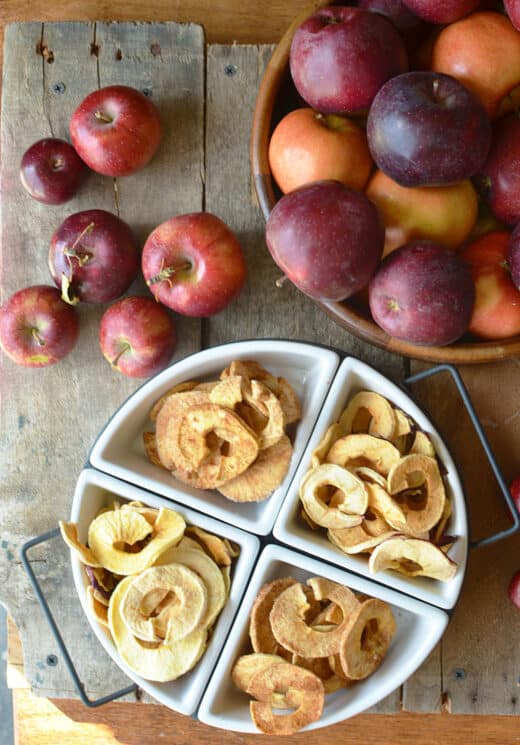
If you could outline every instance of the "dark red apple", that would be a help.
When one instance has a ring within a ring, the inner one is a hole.
[[[395,27],[399,31],[408,52],[413,55],[416,49],[425,41],[429,34],[432,27],[416,15],[400,0],[359,0],[358,7],[365,10],[385,16]]]
[[[509,224],[513,225],[520,221],[520,170],[518,166],[520,159],[520,120],[516,114],[510,114],[496,121],[493,130],[493,139],[487,158],[477,176],[477,183],[492,211],[499,219]]]
[[[59,205],[69,200],[75,195],[86,175],[86,169],[85,165],[72,146],[64,140],[53,138],[45,138],[34,143],[24,154],[21,161],[20,174],[21,183],[27,192],[35,199],[40,202],[51,205]]]
[[[480,0],[403,0],[404,4],[415,14],[427,22],[441,24],[449,24],[469,14],[479,6]]]
[[[364,194],[353,190],[336,181],[318,181],[302,187],[282,197],[273,208],[266,225],[266,242],[273,259],[292,282],[304,293],[315,299],[337,301],[345,299],[362,289],[367,284],[377,267],[381,257],[384,243],[384,230],[375,206]]]
[[[176,333],[174,323],[165,309],[149,297],[131,296],[120,299],[108,308],[102,316],[99,333],[100,346],[103,354],[113,367],[123,374],[130,377],[148,377],[160,371],[169,363],[176,345]]]
[[[475,96],[453,77],[426,71],[415,71],[392,78],[378,92],[370,109],[367,125],[367,134],[370,151],[378,167],[391,178],[403,186],[409,187],[450,184],[468,179],[482,167],[488,153],[491,141],[491,125],[484,107]]]
[[[156,152],[160,142],[162,129],[159,111],[153,102],[141,92],[128,86],[114,85],[97,90],[88,95],[75,110],[70,121],[70,131],[72,142],[78,154],[91,169],[101,174],[114,177],[127,176],[146,166]]]
[[[511,22],[516,29],[520,30],[520,0],[503,0],[505,9],[508,16]]]
[[[61,300],[59,291],[54,287],[42,285],[35,285],[20,290],[6,300],[0,308],[0,347],[16,364],[28,367],[42,367],[54,364],[70,353],[76,343],[79,331],[78,321],[74,310]]]
[[[62,299],[69,303],[75,304],[80,301],[93,302],[107,302],[115,299],[125,292],[137,275],[139,268],[139,256],[136,241],[129,226],[115,215],[103,210],[88,210],[72,214],[61,224],[52,237],[49,255],[49,268],[56,285],[62,289]]]
[[[313,108],[323,113],[344,113],[361,111],[369,107],[377,91],[386,80],[407,70],[407,54],[402,40],[392,23],[382,16],[358,8],[335,6],[319,10],[308,18],[295,32],[290,49],[290,70],[295,85],[302,98]]]
[[[369,302],[372,315],[377,324],[391,336],[419,345],[446,345],[458,339],[468,330],[475,299],[475,289],[469,266],[453,251],[441,245],[428,241],[415,241],[399,248],[384,259],[369,286]]]
[[[508,595],[511,602],[520,610],[520,570],[515,573],[515,574],[512,578],[508,587]]]
[[[520,475],[513,480],[509,486],[509,491],[518,511],[520,512]]]
[[[510,235],[507,256],[507,262],[511,275],[512,282],[520,292],[520,229],[518,225],[517,226]]]
[[[173,217],[155,228],[148,237],[142,252],[142,269],[147,285],[158,301],[177,312],[187,316],[202,317],[210,316],[223,310],[237,295],[245,282],[247,270],[241,247],[235,235],[223,221],[213,214],[200,212]]]

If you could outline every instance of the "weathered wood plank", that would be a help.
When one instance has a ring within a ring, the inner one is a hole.
[[[131,190],[122,185],[118,208],[142,237],[149,228],[172,213],[172,188],[183,196],[178,200],[183,209],[199,208],[203,199],[199,165],[203,140],[203,61],[204,45],[202,30],[196,26],[129,24],[120,33],[128,57],[120,61],[96,55],[96,25],[85,23],[11,25],[7,30],[4,63],[1,145],[2,231],[2,297],[30,283],[50,283],[46,260],[51,233],[68,214],[87,208],[117,209],[113,181],[93,174],[76,198],[62,207],[48,208],[30,199],[22,190],[18,178],[19,163],[24,150],[37,139],[52,134],[66,138],[70,114],[85,95],[98,87],[99,81],[110,82],[115,66],[128,84],[142,87],[145,79],[169,122],[172,105],[182,100],[192,107],[192,126],[179,128],[174,135],[181,158],[174,160],[167,151],[161,159],[167,167],[151,163],[147,170],[133,177]],[[72,685],[62,663],[53,668],[46,664],[46,656],[56,652],[54,643],[16,556],[23,540],[55,526],[59,518],[68,516],[75,482],[98,431],[117,406],[140,384],[111,371],[98,348],[98,321],[106,306],[80,308],[80,341],[70,357],[53,367],[40,370],[21,370],[2,355],[0,389],[2,397],[0,463],[2,499],[0,506],[1,541],[0,596],[13,615],[21,634],[26,657],[26,675],[35,689],[55,696],[72,694]],[[33,553],[45,565],[45,588],[52,590],[52,605],[61,621],[66,641],[70,643],[88,692],[99,695],[127,683],[93,638],[83,616],[70,580],[68,552],[55,544]],[[177,359],[200,347],[198,322],[179,323]],[[172,59],[176,48],[183,48],[191,61],[183,75]],[[149,35],[160,39],[167,61],[162,63],[150,53]],[[117,37],[115,27],[107,35],[106,50]],[[47,48],[46,58],[36,51],[37,43]],[[173,135],[167,128],[166,147],[172,142]],[[196,166],[186,167],[192,156]],[[142,284],[130,289],[143,292]]]
[[[444,696],[449,700],[453,713],[484,713],[517,714],[520,664],[520,647],[515,641],[520,631],[520,616],[507,597],[507,585],[513,573],[520,568],[518,535],[503,542],[472,552],[460,601],[443,639],[441,664]],[[495,482],[469,420],[450,380],[443,376],[417,386],[416,393],[428,409],[447,441],[464,480],[474,539],[508,526],[510,522]],[[506,479],[511,480],[518,471],[520,459],[520,389],[517,383],[520,365],[517,359],[505,362],[470,368],[461,368],[461,372]],[[413,686],[408,701],[415,706],[415,690]]]
[[[442,642],[440,642],[417,671],[403,684],[402,699],[402,706],[404,711],[429,713],[442,711],[442,677],[441,658]]]

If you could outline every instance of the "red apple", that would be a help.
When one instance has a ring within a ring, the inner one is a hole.
[[[460,255],[470,266],[476,289],[476,298],[469,331],[480,337],[490,339],[506,338],[520,333],[520,293],[513,284],[507,264],[507,257],[509,245],[509,232],[493,232],[484,235],[462,249]]]
[[[345,299],[362,289],[368,282],[377,267],[382,254],[384,235],[377,209],[364,194],[353,190],[335,181],[319,181],[304,186],[282,197],[273,208],[266,225],[266,242],[273,259],[287,276],[302,292],[315,299],[337,301]]]
[[[511,275],[512,281],[516,288],[520,291],[520,229],[518,224],[510,236],[508,253],[507,256],[507,262]]]
[[[478,7],[480,0],[403,0],[404,4],[416,15],[429,23],[446,24],[450,24],[459,19],[469,14]]]
[[[367,182],[372,166],[372,160],[369,152],[365,133],[358,125],[346,117],[333,114],[321,114],[309,108],[294,109],[282,119],[273,132],[269,146],[269,164],[273,175],[282,192],[287,193],[309,182],[326,179],[337,180],[354,189],[362,190]]]
[[[516,114],[510,114],[496,121],[493,130],[493,139],[487,158],[477,176],[477,183],[495,216],[506,223],[513,225],[520,221],[520,172],[518,165],[520,158],[520,120]]]
[[[520,512],[520,475],[513,480],[509,486],[509,490],[518,511]]]
[[[386,80],[407,70],[407,54],[402,40],[392,23],[382,16],[358,8],[335,6],[318,10],[299,26],[293,37],[290,50],[290,70],[295,85],[300,95],[312,108],[325,113],[344,113],[361,111],[369,107],[377,91]]]
[[[136,241],[129,226],[116,216],[103,210],[88,210],[72,214],[61,224],[52,237],[49,255],[49,268],[56,285],[62,289],[62,299],[74,305],[79,301],[94,302],[107,302],[115,299],[125,292],[137,275],[139,268],[139,256]]]
[[[147,284],[156,299],[168,307],[184,315],[198,317],[208,317],[223,310],[239,292],[245,282],[247,269],[241,247],[236,237],[226,224],[213,214],[200,212],[173,217],[155,228],[148,237],[142,252],[142,270]]]
[[[160,142],[162,129],[159,111],[152,101],[138,90],[127,86],[115,85],[97,90],[88,95],[73,113],[70,123],[70,131],[72,142],[78,154],[91,169],[101,174],[114,177],[127,176],[146,166],[156,152]]]
[[[69,200],[75,195],[86,175],[86,169],[85,165],[71,145],[63,140],[55,138],[45,138],[34,143],[24,154],[21,161],[20,174],[21,182],[26,191],[36,200],[49,205],[59,205]]]
[[[0,308],[0,345],[4,352],[17,364],[29,367],[43,367],[56,363],[70,353],[77,340],[79,329],[77,318],[73,309],[61,300],[59,291],[53,287],[42,285],[35,285],[20,290],[10,297]]]
[[[431,62],[433,70],[453,76],[479,97],[491,117],[495,117],[501,110],[501,102],[520,82],[520,33],[513,27],[508,18],[498,13],[490,12],[476,12],[443,28],[434,43]]]
[[[520,30],[520,0],[504,0],[504,7],[509,18],[512,24],[514,25],[516,29]]]
[[[369,303],[373,318],[389,335],[419,345],[446,345],[458,339],[468,330],[475,297],[475,290],[469,266],[452,250],[430,241],[415,241],[399,248],[384,259],[369,285]]]
[[[520,610],[520,570],[515,573],[515,574],[512,578],[508,587],[508,595],[511,602]]]
[[[176,345],[176,333],[174,323],[166,310],[149,297],[137,296],[129,296],[119,300],[109,307],[102,316],[99,333],[100,346],[103,354],[114,369],[129,377],[148,377],[160,371],[169,363]]]

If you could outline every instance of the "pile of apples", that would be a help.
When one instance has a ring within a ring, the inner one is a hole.
[[[15,363],[30,367],[43,367],[57,362],[71,352],[78,338],[79,326],[73,306],[79,303],[108,303],[124,295],[141,270],[147,285],[154,297],[126,296],[109,306],[102,316],[99,333],[101,351],[114,368],[131,377],[149,377],[164,368],[171,359],[176,343],[175,323],[166,308],[187,316],[206,317],[221,311],[238,294],[246,279],[246,264],[238,240],[226,224],[215,215],[202,212],[175,216],[155,228],[148,237],[141,254],[131,227],[115,215],[104,210],[92,209],[69,215],[56,230],[51,239],[48,261],[50,274],[56,286],[36,285],[19,290],[0,307],[0,347]],[[70,122],[71,145],[63,140],[48,138],[36,142],[23,155],[20,171],[21,184],[34,199],[49,205],[60,205],[71,199],[83,183],[87,168],[109,177],[124,177],[144,168],[156,153],[162,137],[160,113],[152,101],[139,91],[127,86],[109,86],[89,94],[73,113]]]
[[[320,301],[360,300],[368,304],[374,321],[390,335],[417,345],[448,345],[468,332],[482,339],[500,339],[520,334],[520,2],[510,0],[505,7],[490,0],[359,0],[359,7],[329,6],[315,12],[297,28],[290,47],[290,73],[303,105],[284,116],[275,127],[269,143],[269,167],[282,193],[266,223],[266,243],[276,263],[304,293]]]

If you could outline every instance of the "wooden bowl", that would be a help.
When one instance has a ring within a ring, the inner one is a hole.
[[[293,34],[304,19],[318,8],[332,3],[316,0],[307,11],[298,16],[288,29],[275,49],[265,71],[258,94],[254,114],[250,147],[251,166],[258,200],[265,219],[269,216],[270,212],[281,195],[271,174],[268,158],[268,149],[271,133],[278,122],[290,109],[305,105],[298,96],[292,83],[289,68],[289,53]],[[419,346],[402,341],[390,336],[374,322],[366,305],[356,300],[350,300],[341,302],[315,301],[329,316],[348,331],[365,341],[392,352],[413,358],[436,362],[446,362],[458,364],[473,364],[501,360],[520,355],[520,335],[500,340],[479,340],[469,335],[448,346]]]

